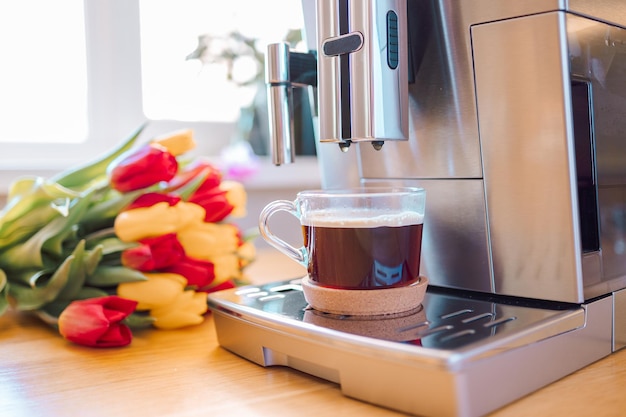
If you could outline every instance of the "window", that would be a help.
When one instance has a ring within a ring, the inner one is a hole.
[[[0,4],[0,49],[4,58],[0,81],[0,108],[3,114],[0,132],[0,142],[49,142],[76,143],[82,141],[87,134],[87,75],[85,45],[85,36],[82,1],[52,2],[41,0],[25,0],[17,2],[4,2]],[[64,24],[59,25],[57,20],[48,18],[58,13],[66,16]]]
[[[198,47],[198,38],[209,34],[213,39],[208,55],[217,56],[224,48],[243,49],[241,43],[237,44],[230,35],[235,31],[249,38],[257,39],[256,50],[262,54],[267,43],[283,40],[289,29],[302,28],[301,5],[298,0],[274,0],[270,3],[259,1],[236,0],[219,4],[204,0],[140,0],[143,97],[143,106],[146,116],[152,119],[201,120],[205,121],[234,122],[239,116],[240,108],[250,103],[258,86],[240,87],[234,82],[227,82],[227,67],[224,62],[203,63],[198,59],[184,59]],[[248,56],[235,60],[233,71],[235,80],[244,81],[252,79],[258,71],[259,62]]]
[[[67,0],[59,3],[43,0],[3,1],[0,13],[4,33],[0,40],[0,53],[4,59],[0,74],[2,82],[0,145],[0,186],[8,185],[11,176],[47,169],[56,171],[70,165],[84,162],[105,151],[128,135],[145,120],[141,108],[141,86],[139,36],[139,10],[136,1],[119,0],[103,1]],[[24,106],[13,106],[13,102],[25,102]],[[4,121],[12,128],[5,130]]]
[[[184,59],[196,48],[198,36],[206,33],[225,35],[237,29],[259,39],[259,49],[264,50],[263,42],[282,40],[288,29],[302,26],[300,0],[272,0],[271,4],[254,0],[234,0],[225,3],[202,0],[67,0],[60,2],[45,0],[19,0],[0,3],[0,53],[3,57],[3,65],[0,69],[0,105],[2,125],[0,132],[0,190],[6,189],[11,177],[23,172],[36,172],[42,168],[54,171],[91,159],[127,136],[147,119],[151,120],[146,136],[183,127],[192,127],[203,140],[199,152],[212,155],[231,139],[240,107],[250,100],[255,89],[240,89],[226,81],[223,65],[201,65],[200,61]]]

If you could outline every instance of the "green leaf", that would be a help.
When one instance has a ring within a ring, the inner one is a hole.
[[[8,309],[9,305],[8,299],[9,285],[7,277],[5,272],[0,268],[0,316]]]
[[[108,287],[117,285],[126,282],[145,281],[148,279],[140,272],[133,269],[121,266],[110,266],[100,265],[96,270],[93,275],[87,277],[87,284],[98,287]]]
[[[67,283],[71,267],[74,260],[74,256],[68,256],[65,260],[55,271],[43,270],[37,272],[28,277],[29,285],[23,284],[13,281],[9,288],[9,294],[15,301],[15,305],[18,310],[36,310],[55,300],[58,295],[63,289]]]
[[[139,190],[122,194],[112,189],[110,195],[103,196],[100,202],[94,204],[85,212],[83,221],[94,229],[98,229],[108,222],[112,222],[122,209],[128,205],[143,193],[145,190]],[[99,227],[93,227],[94,222]]]
[[[34,208],[23,215],[23,217],[15,219],[11,221],[4,221],[0,220],[0,247],[3,247],[5,250],[26,240],[44,226],[55,217],[59,215],[51,205],[34,207]]]
[[[84,286],[78,293],[75,297],[75,300],[81,300],[85,299],[101,297],[110,295],[108,292],[102,289],[93,287]]]
[[[63,250],[63,242],[66,237],[71,235],[75,225],[80,219],[90,202],[90,193],[81,198],[77,198],[66,217],[57,217],[53,219],[21,245],[11,247],[0,254],[0,266],[4,266],[6,270],[15,270],[37,268],[44,268],[44,250],[49,254],[62,258]]]
[[[131,148],[147,124],[143,124],[128,138],[120,143],[116,148],[85,165],[69,169],[54,176],[52,180],[65,187],[82,190],[93,187],[93,181],[102,179],[102,176],[106,175],[106,171],[109,164],[121,154]]]
[[[70,301],[56,301],[43,306],[41,309],[33,311],[42,321],[51,326],[56,327],[58,324],[58,319],[63,310],[69,305]]]
[[[7,204],[0,212],[0,221],[7,222],[21,218],[34,208],[36,207],[49,205],[54,208],[62,210],[65,198],[73,199],[80,196],[80,193],[62,186],[59,184],[41,177],[22,177],[14,182],[11,186],[7,200]]]
[[[86,276],[92,275],[98,267],[99,263],[103,256],[103,246],[98,244],[94,249],[86,251],[84,255],[82,260],[84,264]]]
[[[73,200],[81,197],[81,194],[40,177],[29,177],[20,179],[13,183],[7,205],[0,212],[0,245],[6,248],[21,243],[30,237],[55,218],[67,215]]]
[[[254,227],[254,228],[247,229],[247,230],[243,232],[242,240],[245,242],[248,242],[253,240],[259,237],[260,233],[258,227]]]
[[[127,325],[132,329],[136,329],[136,330],[148,328],[154,323],[155,319],[146,313],[142,312],[134,312],[128,316],[123,322]]]
[[[203,175],[198,175],[191,180],[183,186],[175,190],[178,195],[184,200],[188,200],[191,196],[205,181],[209,174],[207,173]],[[164,191],[168,192],[171,190],[166,189]]]
[[[86,277],[86,267],[84,262],[85,250],[85,243],[82,239],[76,246],[71,255],[74,259],[70,266],[68,273],[67,282],[63,289],[58,293],[57,298],[61,300],[72,300],[73,298],[84,285]]]
[[[86,194],[81,198],[75,199],[69,211],[67,216],[59,218],[59,223],[56,228],[51,229],[50,233],[42,243],[41,248],[43,250],[54,255],[61,256],[63,249],[63,241],[75,231],[76,224],[81,221],[82,217],[92,201],[92,194]]]
[[[109,237],[101,240],[97,240],[97,247],[101,247],[102,253],[104,255],[108,255],[124,251],[124,250],[135,247],[140,244],[136,242],[122,242],[119,238],[115,237]],[[89,237],[87,240],[89,246],[93,245],[93,242],[91,242]]]

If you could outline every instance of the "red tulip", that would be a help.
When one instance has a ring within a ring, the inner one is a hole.
[[[162,269],[163,272],[175,273],[185,277],[187,280],[187,285],[199,288],[209,285],[215,279],[214,264],[210,262],[194,259],[189,257],[185,257],[178,262],[166,268]]]
[[[75,301],[63,310],[58,320],[59,331],[64,338],[75,343],[92,347],[118,347],[130,344],[132,337],[131,331],[122,321],[135,310],[137,302],[116,296],[108,296]]]
[[[133,150],[121,155],[119,159],[113,162],[109,171],[110,178],[110,182],[113,188],[121,192],[127,192],[137,190],[148,187],[162,181],[169,181],[174,177],[178,169],[178,163],[175,157],[162,146],[155,144],[149,144]]]
[[[181,202],[181,197],[176,195],[160,193],[156,192],[150,192],[141,195],[125,208],[124,210],[129,210],[137,208],[149,207],[157,203],[162,202],[167,202],[171,206],[175,206],[180,200]]]
[[[168,184],[168,190],[177,190],[183,187],[196,178],[204,178],[203,182],[196,191],[203,189],[210,189],[219,186],[222,178],[222,174],[220,170],[207,162],[199,161],[182,169]]]
[[[121,256],[121,261],[124,266],[146,272],[161,269],[175,264],[181,260],[184,255],[184,251],[183,247],[178,240],[175,233],[167,234],[151,238],[141,239],[140,246],[124,250]]]
[[[199,289],[199,291],[210,293],[228,289],[235,288],[236,286],[235,282],[231,280],[229,280],[215,286]]]
[[[233,211],[234,207],[227,199],[226,192],[216,187],[209,189],[202,189],[202,187],[192,194],[188,200],[190,202],[199,205],[205,209],[206,214],[204,220],[205,222],[214,223],[219,222],[228,216]]]

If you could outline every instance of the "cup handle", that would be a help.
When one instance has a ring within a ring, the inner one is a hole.
[[[294,202],[283,200],[278,200],[268,204],[262,211],[259,217],[259,227],[261,235],[269,244],[296,261],[306,267],[308,266],[308,254],[305,247],[296,248],[277,236],[272,232],[269,229],[268,223],[271,216],[280,211],[284,211],[299,219],[300,219],[299,213]]]

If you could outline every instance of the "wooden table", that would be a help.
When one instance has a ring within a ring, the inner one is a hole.
[[[174,417],[205,416],[398,416],[402,414],[344,397],[337,385],[287,368],[264,368],[234,355],[219,347],[211,316],[200,326],[171,331],[151,330],[135,333],[130,347],[111,349],[92,349],[68,343],[53,330],[31,316],[9,312],[0,318],[0,417],[66,417],[70,416],[93,417],[170,416]],[[626,411],[626,350],[612,355],[522,399],[494,413],[496,417],[529,416],[622,416]],[[271,253],[263,253],[249,269],[254,282],[262,282],[297,276],[300,272],[299,266],[291,264]]]

